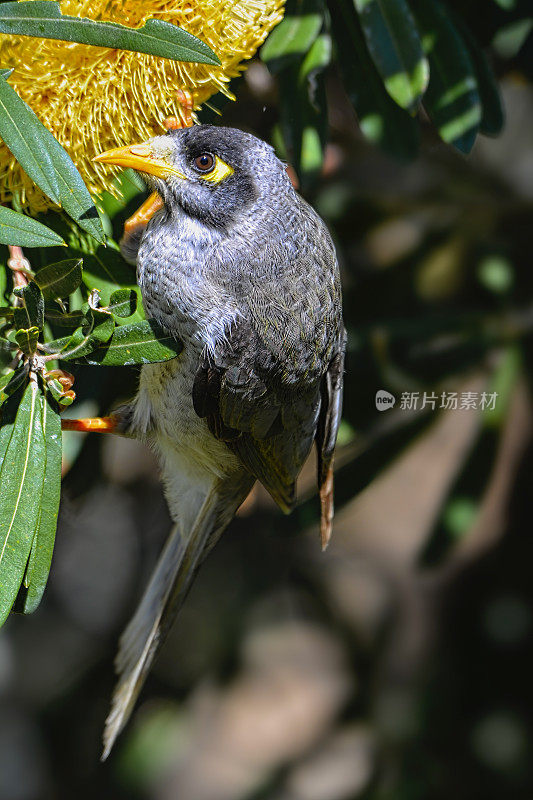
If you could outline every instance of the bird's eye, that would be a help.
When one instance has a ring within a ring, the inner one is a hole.
[[[204,153],[194,158],[194,164],[197,169],[202,172],[206,173],[210,172],[213,168],[215,164],[215,160],[212,154],[208,153]]]

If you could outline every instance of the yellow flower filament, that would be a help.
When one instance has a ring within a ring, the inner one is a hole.
[[[246,67],[241,62],[252,57],[270,31],[282,18],[284,0],[61,0],[61,10],[64,14],[120,23],[137,28],[152,16],[178,25],[207,43],[220,59],[221,67],[204,64],[184,63],[132,52],[36,38],[0,35],[0,64],[15,68],[9,82],[45,125],[69,152],[91,191],[96,194],[110,185],[109,168],[92,162],[93,157],[104,150],[138,141],[143,141],[163,131],[165,118],[172,116],[181,117],[178,89],[191,93],[195,109],[219,90],[231,96],[226,84]],[[0,140],[0,203],[9,202],[15,194],[21,205],[33,212],[43,211],[52,204],[25,174],[5,145]]]

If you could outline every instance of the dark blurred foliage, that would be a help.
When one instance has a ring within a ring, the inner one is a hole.
[[[0,635],[0,800],[112,799],[205,800],[520,800],[533,796],[531,690],[533,603],[531,524],[532,416],[531,398],[533,305],[530,251],[533,174],[531,48],[504,32],[524,16],[521,0],[454,4],[489,55],[502,87],[507,123],[500,139],[478,138],[468,159],[440,142],[429,122],[421,120],[421,154],[407,165],[394,160],[363,140],[336,66],[324,73],[330,133],[321,174],[305,184],[307,197],[328,222],[338,248],[344,281],[346,322],[349,334],[344,417],[339,439],[336,519],[333,541],[325,556],[319,552],[312,462],[300,481],[300,504],[292,517],[282,517],[262,490],[257,489],[203,567],[147,685],[133,719],[107,764],[99,764],[101,732],[113,683],[112,661],[117,639],[147,580],[170,524],[152,456],[138,444],[117,438],[68,436],[60,522],[50,582],[41,607],[30,617],[12,617]],[[224,107],[220,123],[243,127],[275,143],[282,110],[276,82],[259,59],[235,86],[238,102]],[[77,417],[103,412],[135,391],[136,371],[76,367]],[[440,410],[441,393],[497,393],[494,410]],[[395,408],[378,412],[374,395],[384,389],[396,397]],[[402,393],[419,393],[418,410],[401,408]],[[424,392],[437,395],[436,409],[420,408]],[[127,210],[114,217],[117,236]]]

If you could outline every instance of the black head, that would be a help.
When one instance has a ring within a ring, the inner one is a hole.
[[[254,204],[268,197],[269,202],[292,188],[284,167],[269,145],[250,134],[236,129],[206,125],[199,125],[188,128],[170,131],[145,143],[104,153],[98,160],[132,167],[138,171],[150,188],[160,194],[169,212],[180,210],[209,226],[224,228],[251,211]]]

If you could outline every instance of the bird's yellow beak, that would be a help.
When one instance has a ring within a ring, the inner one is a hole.
[[[164,179],[174,176],[184,179],[187,179],[185,175],[163,159],[154,156],[151,143],[146,141],[145,143],[123,147],[110,150],[98,155],[93,160],[97,162],[111,164],[127,168],[127,167]]]

